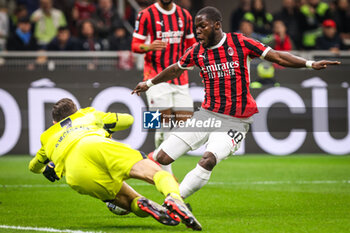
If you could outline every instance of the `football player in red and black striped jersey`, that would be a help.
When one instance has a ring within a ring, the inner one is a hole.
[[[207,143],[207,148],[196,168],[189,172],[180,185],[180,192],[184,199],[199,189],[208,182],[212,170],[221,160],[226,158],[238,149],[247,132],[252,121],[251,116],[258,112],[257,106],[249,91],[250,78],[249,73],[249,63],[252,58],[259,57],[268,61],[277,63],[282,66],[296,68],[308,68],[318,70],[324,69],[331,65],[337,65],[341,62],[324,60],[320,61],[309,61],[286,52],[275,51],[259,42],[237,33],[223,33],[222,28],[222,15],[215,7],[205,7],[198,12],[195,21],[196,30],[198,43],[193,44],[179,60],[177,64],[172,65],[151,80],[139,83],[133,92],[138,94],[145,91],[151,86],[170,80],[173,76],[178,76],[187,69],[191,69],[195,66],[200,67],[200,74],[203,80],[205,89],[205,97],[200,110],[190,119],[219,119],[223,124],[222,129],[199,130],[191,132],[175,132],[165,141],[161,145],[155,153],[153,158],[162,164],[169,164],[185,153]]]
[[[192,17],[188,11],[175,4],[172,0],[160,0],[140,12],[136,21],[132,44],[132,51],[138,53],[145,53],[144,61],[144,81],[154,78],[159,73],[171,65],[177,62],[184,53],[186,49],[196,42],[193,32],[193,22]],[[174,77],[167,82],[149,89],[146,93],[149,107],[154,111],[160,110],[163,118],[162,122],[168,123],[173,114],[177,120],[185,120],[192,116],[193,101],[189,93],[188,84],[188,75],[186,71]],[[163,132],[156,130],[155,142],[157,148],[162,141],[168,137],[169,132]],[[162,167],[171,173],[171,167]]]

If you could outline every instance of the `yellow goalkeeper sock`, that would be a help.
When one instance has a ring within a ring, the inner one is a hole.
[[[135,198],[134,198],[132,202],[130,207],[132,212],[139,217],[145,217],[149,216],[149,214],[145,212],[140,209],[137,203],[138,199],[142,197],[137,197]]]
[[[159,171],[154,175],[153,179],[156,187],[159,192],[166,196],[171,193],[173,195],[180,197],[179,185],[178,184],[173,176],[169,173],[165,171]]]

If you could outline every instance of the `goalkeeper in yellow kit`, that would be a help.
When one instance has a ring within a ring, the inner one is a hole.
[[[181,220],[187,226],[195,230],[201,230],[201,226],[180,197],[178,184],[171,174],[163,170],[153,162],[145,157],[140,151],[132,149],[128,145],[109,139],[112,133],[130,127],[133,122],[133,117],[128,114],[100,112],[91,107],[78,110],[72,100],[65,98],[58,101],[52,108],[53,125],[43,133],[40,138],[42,146],[30,163],[28,168],[35,173],[43,173],[49,180],[54,181],[64,176],[69,186],[81,194],[86,194],[106,202],[111,202],[118,206],[134,213],[138,216],[143,217],[150,215],[161,223],[168,225],[177,225]],[[140,195],[123,181],[129,178],[140,179],[155,185],[158,191],[165,195],[164,207]]]

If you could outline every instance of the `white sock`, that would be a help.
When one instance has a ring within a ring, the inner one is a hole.
[[[179,187],[180,189],[180,194],[184,199],[191,195],[195,192],[197,191],[205,185],[208,181],[210,177],[211,173],[211,171],[209,171],[197,164],[197,166],[187,174],[181,183]]]

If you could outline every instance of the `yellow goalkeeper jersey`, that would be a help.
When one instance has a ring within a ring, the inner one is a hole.
[[[80,110],[52,126],[44,132],[42,134],[40,138],[42,146],[30,163],[28,168],[33,172],[38,173],[42,172],[44,165],[49,161],[55,162],[55,171],[60,178],[64,172],[64,163],[69,151],[81,138],[92,135],[97,135],[103,137],[110,137],[111,133],[116,131],[123,130],[131,126],[134,120],[132,116],[128,114],[114,113],[107,113],[98,111],[91,107],[80,109]]]

